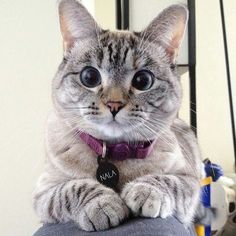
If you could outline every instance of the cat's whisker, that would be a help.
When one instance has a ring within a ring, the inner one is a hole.
[[[79,135],[83,132],[85,132],[85,130],[78,126],[75,127],[69,130],[70,131],[66,133],[66,135],[59,140],[56,140],[57,143],[60,143],[63,139],[63,144],[62,148],[60,145],[60,150],[67,150],[68,147],[72,146],[74,142],[77,143],[79,139]]]
[[[174,126],[171,126],[171,129],[173,129],[187,135],[192,135],[188,132],[190,131],[183,130],[183,128]],[[166,126],[166,123],[159,119],[155,117],[153,117],[151,118],[152,122],[155,121],[153,122],[157,122],[157,124],[161,124],[165,126]]]
[[[134,133],[135,139],[137,142],[138,144],[139,136],[140,136],[144,138],[148,141],[149,140],[146,136],[145,138],[145,134],[141,133],[137,128],[136,130],[136,126],[132,123],[130,122],[132,121],[128,122],[130,124],[133,129],[132,130]]]
[[[84,121],[84,119],[82,118],[77,117],[75,118],[69,118],[65,117],[61,119],[65,122],[65,123],[70,125],[71,126],[77,125],[77,124],[85,122]]]
[[[194,165],[194,163],[193,163],[191,158],[187,152],[186,148],[180,143],[179,144],[180,146],[185,155],[188,159],[190,163],[188,163],[190,164],[186,163],[188,167],[189,168],[191,168],[192,169]],[[154,134],[158,134],[157,132],[147,125],[145,125],[147,128],[151,130]],[[159,130],[163,133],[167,132],[166,131],[166,130],[167,129],[163,130],[159,127]],[[164,140],[164,137],[159,135],[160,138]],[[171,145],[173,145],[167,142],[166,144]],[[194,168],[193,171],[195,171]],[[150,123],[149,124],[150,126]]]
[[[87,110],[85,109],[90,110],[98,110],[94,108],[95,109],[88,107],[80,108],[76,108],[76,107],[72,109],[65,109],[65,110],[58,113],[70,113],[77,112],[83,110]]]
[[[83,126],[82,123],[77,123],[79,122],[75,123],[78,125],[76,126],[71,127],[68,131],[64,133],[62,137],[59,139],[55,140],[55,143],[59,143],[63,140],[65,140],[67,136],[70,136],[81,130],[80,126]]]

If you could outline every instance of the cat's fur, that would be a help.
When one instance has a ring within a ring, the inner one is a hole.
[[[177,118],[177,114],[181,101],[181,91],[180,80],[173,65],[185,30],[188,14],[186,7],[182,5],[173,5],[165,10],[143,31],[139,33],[124,31],[109,32],[101,29],[82,5],[74,0],[64,0],[59,2],[59,9],[61,28],[64,41],[64,57],[53,82],[53,91],[54,111],[49,117],[47,126],[46,139],[47,165],[37,184],[34,194],[34,207],[43,222],[61,222],[74,221],[83,229],[89,231],[102,230],[119,225],[131,213],[136,216],[153,217],[167,217],[173,215],[185,224],[189,224],[193,220],[199,199],[201,172],[201,160],[197,142],[193,133],[185,123]],[[97,138],[109,142],[116,142],[120,141],[135,142],[142,140],[156,140],[152,153],[145,159],[130,159],[123,161],[113,161],[121,174],[117,192],[98,183],[95,176],[97,167],[97,156],[78,136],[78,130],[84,131]],[[97,68],[102,75],[102,85],[92,89],[85,88],[79,81],[79,74],[83,67],[89,65]],[[155,81],[153,87],[146,91],[139,91],[131,88],[131,81],[134,73],[141,69],[149,69],[155,76]],[[119,123],[111,122],[113,118],[109,110],[104,104],[109,101],[121,101],[126,105],[117,114],[116,119]]]

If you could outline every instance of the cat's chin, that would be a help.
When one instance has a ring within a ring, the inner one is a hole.
[[[122,138],[125,134],[126,133],[124,129],[124,127],[122,127],[122,125],[115,121],[112,121],[106,124],[99,125],[97,128],[99,129],[100,133],[104,135],[104,137],[106,137],[112,139]]]
[[[140,132],[136,132],[132,129],[135,127],[130,127],[130,126],[113,120],[108,122],[109,123],[97,124],[93,126],[94,128],[90,135],[92,135],[99,139],[105,140],[111,142],[125,142],[142,141],[153,140],[157,138],[158,134],[151,136],[147,134],[146,133],[144,137],[142,134],[139,135]]]

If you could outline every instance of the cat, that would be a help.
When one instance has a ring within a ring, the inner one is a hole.
[[[194,218],[200,196],[201,165],[201,156],[195,135],[185,123],[177,117],[181,102],[182,93],[179,76],[176,70],[176,60],[188,20],[188,11],[185,5],[172,5],[164,10],[141,32],[102,30],[82,4],[75,0],[61,0],[59,4],[59,14],[64,50],[64,56],[52,84],[52,96],[54,108],[48,119],[46,133],[46,166],[36,185],[33,195],[34,209],[44,223],[51,223],[72,221],[85,231],[98,231],[117,226],[132,215],[152,218],[174,216],[186,225],[190,224]],[[152,152],[144,159],[108,160],[118,168],[120,178],[116,189],[109,188],[96,180],[96,172],[98,167],[97,154],[79,136],[83,132],[108,144],[123,142],[129,143],[133,145],[144,141],[153,142]]]

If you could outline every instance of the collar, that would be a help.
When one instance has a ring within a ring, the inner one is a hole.
[[[126,142],[117,143],[113,144],[106,144],[106,142],[99,140],[88,134],[81,132],[79,136],[94,152],[100,156],[104,157],[107,156],[111,159],[113,160],[122,161],[128,159],[144,159],[150,154],[153,149],[153,148],[155,141],[144,142],[140,142],[137,144],[130,144]]]

